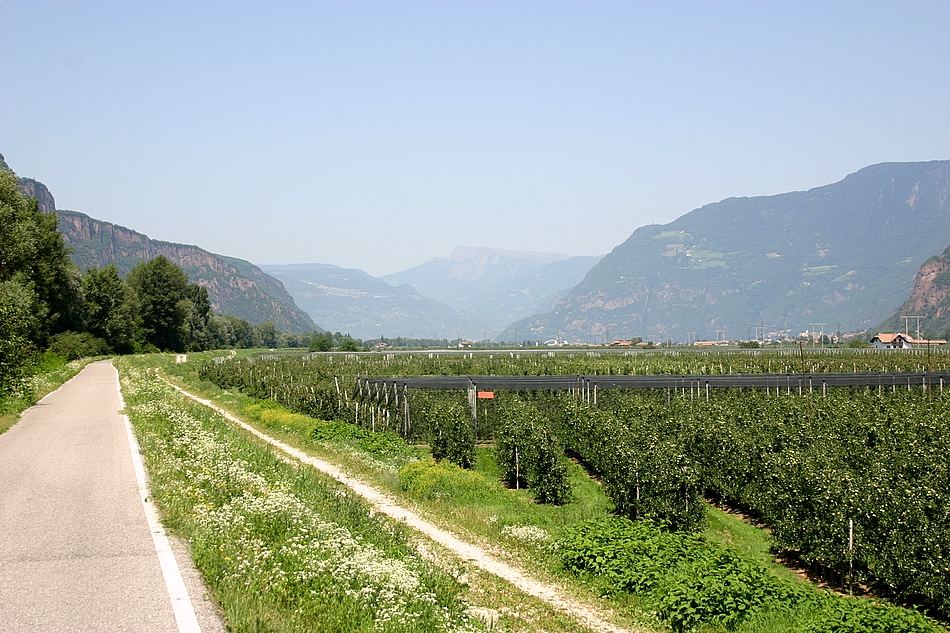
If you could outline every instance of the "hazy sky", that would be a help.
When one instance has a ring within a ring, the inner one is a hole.
[[[642,224],[666,222],[697,206],[731,196],[775,193],[830,183],[869,163],[950,158],[950,2],[683,2],[517,2],[204,2],[0,0],[0,151],[21,175],[37,177],[50,185],[60,208],[76,209],[163,239],[188,242],[259,263],[326,262],[388,273],[448,252],[457,244],[584,254],[606,253]]]

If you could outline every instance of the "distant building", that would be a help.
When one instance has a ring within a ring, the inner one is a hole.
[[[944,345],[948,342],[943,339],[917,339],[908,334],[902,333],[880,333],[871,338],[870,342],[873,347],[881,349],[910,349],[931,346]]]
[[[463,339],[459,341],[458,346],[459,349],[464,349],[471,348],[474,344],[474,342],[470,340]]]
[[[612,347],[629,347],[633,345],[633,341],[629,339],[618,339],[613,341],[609,345]]]
[[[381,350],[385,349],[389,347],[389,344],[384,341],[381,340],[374,345],[374,349],[377,350]]]

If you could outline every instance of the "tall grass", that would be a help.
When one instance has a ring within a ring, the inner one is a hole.
[[[123,359],[119,364],[128,413],[136,431],[150,475],[152,492],[166,525],[191,543],[194,560],[220,605],[232,631],[476,631],[482,626],[466,612],[461,587],[450,575],[416,553],[402,527],[374,512],[340,485],[310,470],[280,460],[269,448],[254,441],[208,409],[192,403],[146,372],[141,360]]]

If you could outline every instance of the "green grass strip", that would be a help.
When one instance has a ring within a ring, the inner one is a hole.
[[[271,450],[253,440],[204,407],[194,405],[145,370],[141,363],[126,358],[118,363],[129,414],[139,440],[150,476],[152,492],[167,527],[191,542],[193,558],[224,613],[229,628],[234,631],[480,631],[480,623],[466,612],[459,585],[449,574],[419,556],[410,546],[404,528],[374,513],[371,508],[348,493],[344,487],[309,470],[280,460]]]

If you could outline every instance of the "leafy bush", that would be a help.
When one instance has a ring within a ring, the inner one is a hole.
[[[906,633],[937,633],[942,629],[919,613],[905,609],[897,608],[893,606],[874,603],[867,600],[838,598],[827,600],[827,606],[822,610],[820,621],[813,623],[806,629],[806,633],[879,633],[883,631]]]
[[[667,532],[648,522],[634,522],[620,517],[590,522],[569,530],[555,546],[563,565],[568,571],[592,573],[614,591],[650,596],[656,601],[658,614],[676,631],[690,631],[702,625],[715,625],[732,631],[754,612],[767,604],[786,598],[784,587],[759,564],[743,559],[739,554],[711,543],[700,535]]]
[[[37,326],[33,308],[35,301],[34,295],[27,285],[14,281],[0,281],[0,398],[18,390],[34,352],[30,337],[31,331]]]
[[[505,399],[500,409],[501,422],[496,431],[496,452],[499,465],[503,468],[505,482],[511,487],[525,487],[533,490],[536,499],[543,503],[562,504],[570,499],[570,489],[562,444],[548,426],[540,411],[532,405],[514,397]]]
[[[433,457],[437,460],[447,460],[463,468],[473,468],[476,459],[474,430],[471,422],[461,407],[455,406],[451,403],[439,401],[429,407],[426,413],[426,422],[430,432],[430,444]]]
[[[68,360],[74,360],[79,358],[105,355],[110,352],[108,345],[104,340],[86,332],[64,332],[51,337],[49,348],[51,352]]]
[[[352,440],[361,449],[377,457],[391,458],[411,453],[411,449],[401,437],[391,432],[372,432],[354,424],[341,421],[317,421],[310,434],[311,439],[318,442],[334,442]]]
[[[781,583],[773,577],[760,565],[743,559],[735,552],[704,543],[698,549],[698,556],[676,566],[675,572],[665,577],[657,592],[659,612],[675,631],[689,631],[705,624],[713,624],[733,631],[748,617],[758,610],[771,604],[788,603],[787,596]]]
[[[695,465],[675,436],[663,432],[652,415],[621,410],[615,413],[601,408],[583,408],[564,426],[567,446],[604,480],[606,490],[620,515],[633,519],[647,519],[662,523],[672,529],[689,531],[702,528],[706,509],[701,498],[701,484]]]
[[[573,573],[593,575],[608,593],[629,593],[645,597],[652,601],[659,616],[676,632],[694,631],[707,626],[720,627],[728,631],[736,630],[752,615],[763,610],[790,609],[808,602],[819,616],[807,629],[808,633],[879,633],[885,631],[917,633],[939,633],[940,627],[919,613],[862,599],[849,598],[815,590],[774,577],[761,563],[745,558],[733,550],[719,546],[696,534],[666,532],[654,523],[614,517],[585,523],[568,529],[552,547],[565,570]]]
[[[467,470],[447,461],[434,462],[427,460],[416,460],[408,463],[400,468],[399,475],[400,486],[402,490],[424,499],[479,499],[485,497],[489,490],[488,483],[482,475],[471,470]]]

